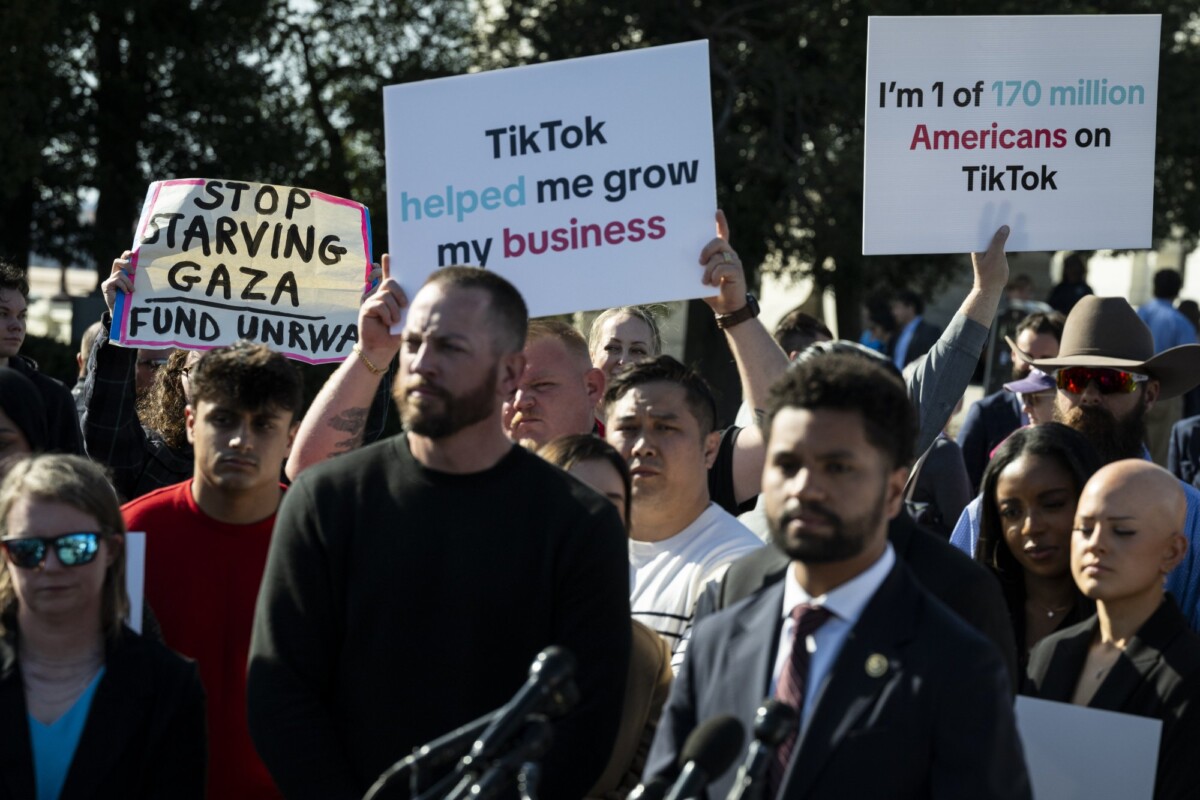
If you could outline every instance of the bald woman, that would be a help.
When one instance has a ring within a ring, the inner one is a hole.
[[[1081,592],[1096,603],[1096,614],[1079,624],[1048,636],[1031,651],[1026,694],[1047,699],[1163,720],[1155,798],[1195,797],[1200,785],[1200,760],[1195,755],[1200,736],[1200,637],[1190,631],[1174,599],[1163,591],[1164,578],[1181,561],[1188,547],[1183,532],[1187,504],[1179,481],[1167,471],[1144,460],[1124,460],[1103,467],[1088,481],[1078,502],[1072,539],[1071,572]]]

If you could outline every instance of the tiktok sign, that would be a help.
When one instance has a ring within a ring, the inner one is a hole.
[[[1151,235],[1160,15],[1041,17],[876,17],[869,20],[866,101],[863,254],[867,255],[983,251],[999,226],[1009,224],[1008,251],[1127,249],[1150,247]]]
[[[697,266],[698,254],[714,233],[715,177],[707,42],[697,42],[387,87],[385,105],[389,240],[401,284],[411,296],[431,270],[452,265],[471,265],[497,271],[519,288],[533,317],[620,305],[688,299],[704,294]]]

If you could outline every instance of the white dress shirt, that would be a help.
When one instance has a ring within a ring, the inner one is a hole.
[[[811,717],[818,692],[838,656],[847,636],[859,619],[865,607],[874,595],[892,568],[896,559],[893,547],[889,541],[885,551],[875,563],[855,577],[827,593],[814,598],[799,584],[791,567],[787,568],[782,609],[783,624],[780,635],[770,690],[773,696],[785,663],[790,657],[795,624],[791,617],[794,607],[803,604],[824,607],[833,614],[817,631],[805,638],[810,661],[800,728],[803,731]]]

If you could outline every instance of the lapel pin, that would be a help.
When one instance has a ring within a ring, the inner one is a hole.
[[[866,659],[865,670],[867,675],[873,678],[879,678],[886,674],[889,664],[887,657],[879,653],[873,653]]]

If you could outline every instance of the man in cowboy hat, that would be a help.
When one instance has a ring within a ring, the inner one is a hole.
[[[1159,401],[1177,397],[1200,382],[1200,345],[1180,345],[1155,355],[1153,334],[1124,298],[1088,296],[1079,301],[1066,321],[1058,356],[1038,360],[1018,351],[1018,355],[1033,367],[1056,377],[1055,420],[1087,434],[1106,461],[1145,457],[1145,414]]]
[[[1158,401],[1179,396],[1200,383],[1200,345],[1188,344],[1172,347],[1156,355],[1152,333],[1124,298],[1087,296],[1079,300],[1066,320],[1058,357],[1036,360],[1018,351],[1020,357],[1035,368],[1056,377],[1055,420],[1086,434],[1107,463],[1127,458],[1150,458],[1145,443],[1145,414]],[[1187,499],[1186,535],[1190,546],[1183,562],[1168,576],[1167,589],[1175,596],[1194,630],[1200,630],[1200,490],[1183,483]]]

